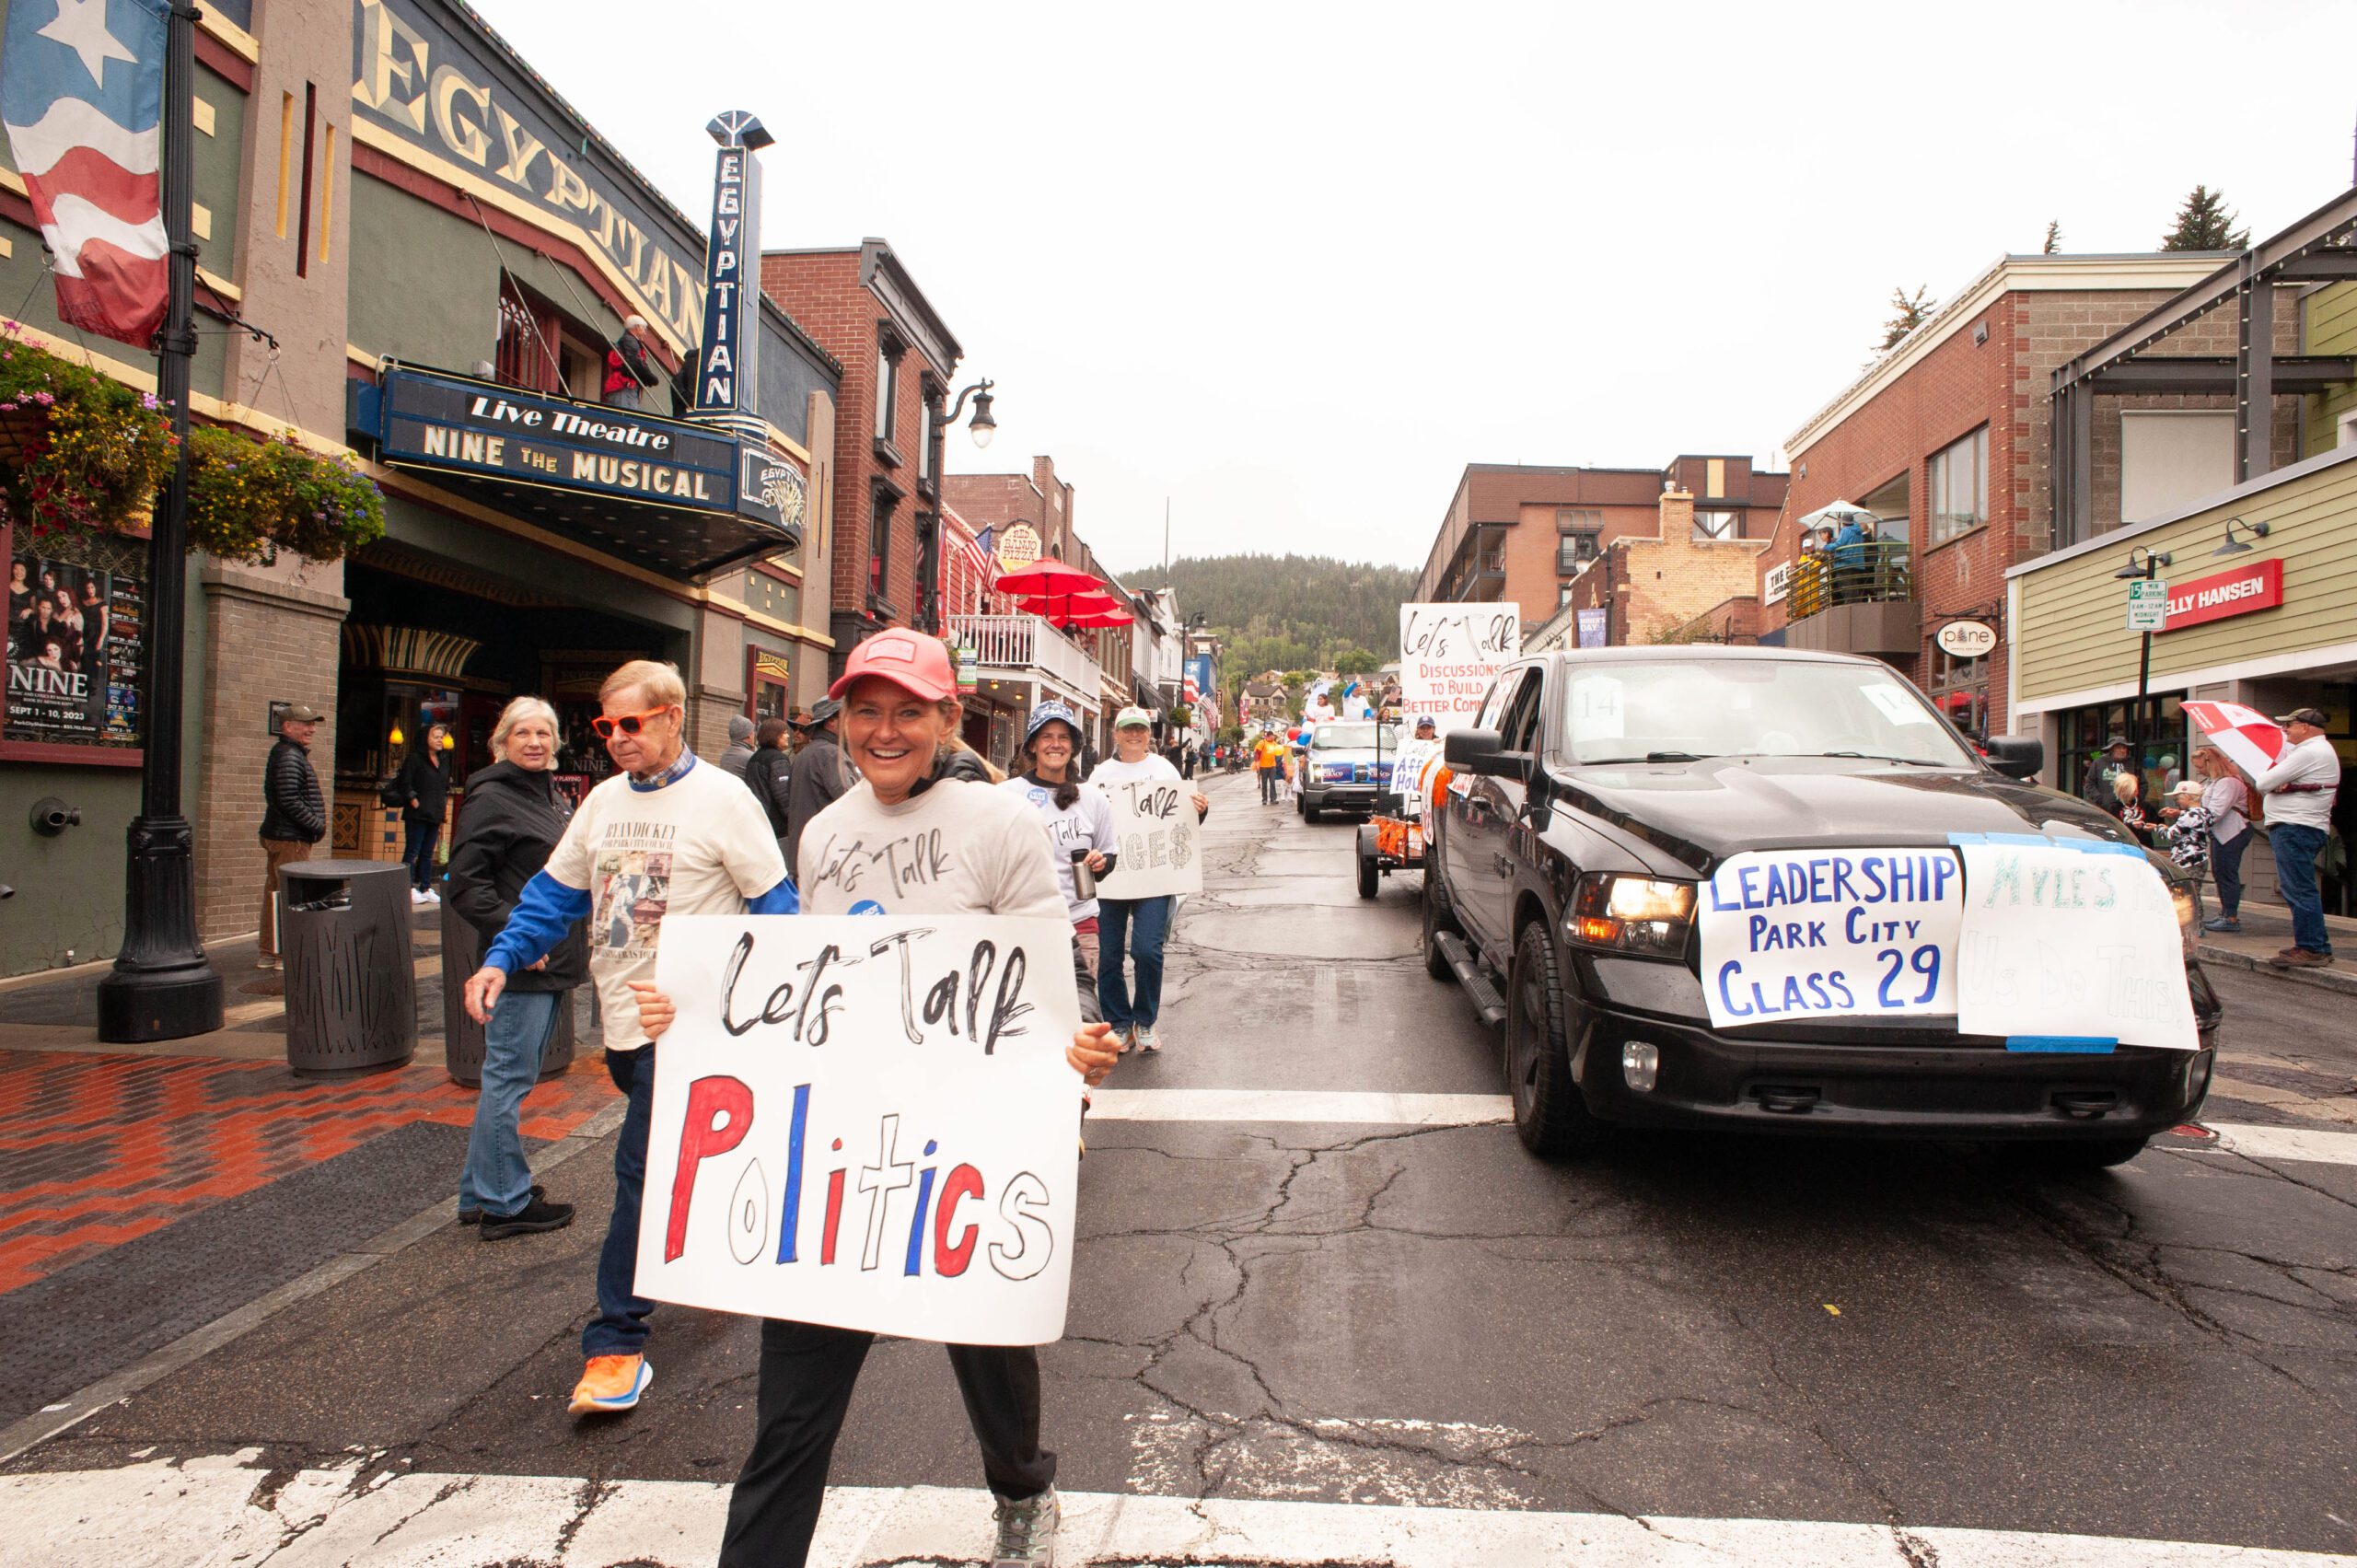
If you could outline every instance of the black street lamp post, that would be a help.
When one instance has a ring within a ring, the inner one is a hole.
[[[2131,749],[2140,779],[2146,765],[2145,744],[2149,729],[2149,676],[2153,632],[2142,631],[2137,698],[2131,726]],[[2171,555],[2139,546],[2131,549],[2128,564],[2113,574],[2117,581],[2153,580],[2160,567],[2171,564]]]
[[[941,481],[941,438],[945,430],[958,422],[970,396],[975,403],[970,427],[976,447],[987,448],[994,434],[993,381],[986,377],[960,390],[946,412],[932,414],[925,438],[932,446],[932,468],[938,484]],[[921,629],[937,637],[944,630],[941,610],[942,528],[937,515],[920,538],[921,609],[919,618]]]
[[[98,987],[98,1029],[106,1043],[133,1043],[178,1039],[218,1029],[223,1024],[223,981],[207,961],[196,930],[192,826],[180,811],[181,719],[190,379],[195,345],[192,304],[197,250],[192,232],[193,29],[199,11],[184,0],[174,0],[168,15],[165,87],[162,208],[168,240],[167,319],[158,339],[157,388],[179,441],[174,470],[152,524],[142,714],[145,725],[141,810],[129,825],[124,936],[112,970]]]

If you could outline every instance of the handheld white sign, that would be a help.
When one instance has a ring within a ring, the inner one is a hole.
[[[1082,1086],[1063,1056],[1080,1020],[1063,922],[990,917],[674,916],[665,923],[656,976],[679,1014],[658,1046],[635,1289],[656,1300],[955,1343],[1037,1345],[1061,1337],[1068,1299]]]
[[[1400,607],[1400,679],[1403,705],[1413,715],[1432,714],[1442,734],[1473,723],[1498,668],[1518,657],[1520,649],[1520,613],[1516,605],[1503,603],[1407,603]]]
[[[1202,886],[1198,824],[1191,800],[1192,787],[1177,780],[1141,780],[1099,784],[1110,801],[1119,854],[1113,870],[1097,880],[1099,897],[1125,900],[1199,893]]]
[[[2012,1049],[2033,1051],[2105,1051],[2120,1043],[2194,1051],[2200,1043],[2187,981],[2174,900],[2160,873],[2133,846],[1997,841],[1962,843],[1966,883],[1956,1025],[1962,1033],[2005,1037]]]
[[[1902,1016],[1953,1014],[1956,1008],[1956,951],[1963,910],[1963,881],[1956,857],[1949,849],[1847,849],[1747,852],[1728,857],[1698,893],[1701,977],[1713,1028],[1828,1016]]]

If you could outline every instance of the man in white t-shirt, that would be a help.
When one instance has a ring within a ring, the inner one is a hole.
[[[2274,856],[2278,884],[2293,915],[2293,943],[2269,961],[2280,968],[2330,966],[2334,958],[2324,919],[2316,861],[2328,841],[2333,806],[2340,778],[2340,763],[2332,743],[2325,736],[2326,715],[2318,709],[2303,706],[2275,719],[2292,743],[2270,767],[2253,776],[2253,785],[2264,798],[2265,825]]]
[[[577,921],[587,920],[591,973],[601,1001],[608,1073],[627,1101],[615,1155],[616,1196],[597,1272],[598,1313],[582,1335],[586,1367],[569,1405],[574,1414],[631,1410],[652,1380],[644,1349],[654,1303],[635,1295],[634,1278],[653,1092],[655,1050],[641,1018],[641,996],[651,993],[661,924],[668,913],[795,913],[799,903],[765,813],[739,779],[698,760],[685,746],[684,683],[675,666],[637,659],[616,668],[600,689],[601,716],[593,723],[619,771],[586,796],[543,868],[526,884],[517,908],[464,991],[469,1015],[484,1022],[512,971],[536,964]]]

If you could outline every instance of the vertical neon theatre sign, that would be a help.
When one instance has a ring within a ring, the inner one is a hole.
[[[733,110],[716,116],[706,128],[721,147],[716,158],[712,218],[708,239],[701,359],[695,382],[694,414],[700,419],[760,436],[757,386],[761,171],[754,155],[775,140],[754,116]]]

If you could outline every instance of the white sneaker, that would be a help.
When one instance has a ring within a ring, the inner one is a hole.
[[[1144,1053],[1159,1053],[1162,1048],[1155,1029],[1150,1025],[1140,1025],[1134,1029],[1133,1038],[1137,1050]]]
[[[423,894],[423,902],[429,904],[437,904],[441,901],[437,889],[429,887]]]
[[[423,906],[427,900],[427,895],[424,890],[412,888],[410,896],[411,901],[413,907]]]

